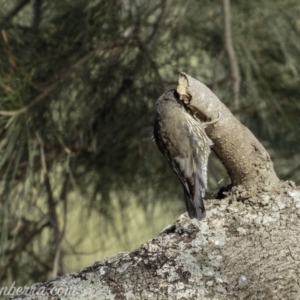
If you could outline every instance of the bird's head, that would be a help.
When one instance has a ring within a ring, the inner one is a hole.
[[[174,89],[167,91],[158,98],[157,103],[157,110],[158,110],[163,107],[167,107],[169,108],[176,107],[180,108],[183,107],[183,103],[179,98],[179,96],[176,90]]]

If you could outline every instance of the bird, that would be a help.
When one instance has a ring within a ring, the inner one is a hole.
[[[201,220],[205,218],[205,210],[204,201],[205,191],[207,187],[207,171],[208,159],[213,142],[210,140],[205,131],[205,127],[218,121],[220,117],[216,120],[204,123],[199,120],[184,103],[180,98],[176,90],[169,90],[159,97],[156,103],[156,108],[153,132],[153,139],[156,143],[160,151],[164,156],[182,184],[184,192],[184,197],[189,217]]]

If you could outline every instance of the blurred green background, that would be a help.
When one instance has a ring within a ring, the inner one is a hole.
[[[190,0],[89,0],[0,0],[0,240],[0,281],[3,287],[16,280],[16,286],[47,280],[54,276],[77,270],[105,257],[134,248],[153,237],[185,211],[181,186],[151,139],[156,99],[167,89],[176,88],[179,72],[183,71],[207,84],[244,124],[250,128],[268,150],[280,179],[300,180],[299,81],[300,63],[300,2],[292,0],[232,1],[229,8],[228,1]],[[210,159],[208,198],[213,198],[213,193],[229,182],[226,172],[213,154]],[[228,37],[225,33],[225,21],[231,25],[232,40],[235,57],[228,55]],[[232,17],[224,13],[227,4]]]

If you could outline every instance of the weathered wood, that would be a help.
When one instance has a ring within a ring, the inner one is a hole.
[[[214,143],[213,149],[227,170],[231,178],[234,185],[242,185],[253,188],[262,188],[266,185],[276,185],[278,182],[278,178],[274,170],[272,162],[269,155],[265,149],[252,133],[234,117],[230,111],[206,85],[184,73],[180,73],[179,82],[177,91],[181,96],[182,100],[194,111],[198,112],[195,116],[203,116],[209,119],[216,119],[220,111],[221,117],[217,124],[208,127],[206,131],[209,137]]]

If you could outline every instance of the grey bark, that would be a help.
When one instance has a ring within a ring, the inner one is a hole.
[[[280,182],[275,173],[269,155],[249,130],[242,125],[206,86],[182,72],[177,90],[183,99],[200,118],[214,119],[221,112],[221,118],[217,125],[208,127],[206,131],[215,144],[214,149],[228,170],[235,185],[224,200],[206,200],[207,216],[203,221],[190,220],[185,213],[175,223],[164,230],[156,237],[135,250],[106,259],[78,272],[55,278],[45,283],[38,283],[27,289],[26,294],[8,298],[9,299],[108,299],[227,299],[291,299],[300,299],[300,248],[299,244],[300,228],[300,189],[291,182]]]
[[[255,195],[240,187],[233,190],[227,199],[207,201],[207,217],[204,221],[190,220],[185,213],[172,225],[167,228],[157,237],[135,250],[106,259],[78,272],[55,278],[45,283],[33,285],[37,292],[44,293],[44,296],[11,297],[7,299],[104,299],[227,299],[278,299],[300,300],[300,249],[299,245],[300,227],[300,189],[295,187],[291,182],[281,182],[277,186]],[[59,287],[61,293],[70,293],[69,296],[54,296]]]

